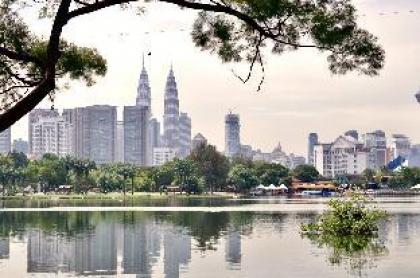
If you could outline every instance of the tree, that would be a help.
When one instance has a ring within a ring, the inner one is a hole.
[[[368,168],[366,169],[362,172],[362,176],[366,179],[366,182],[374,182],[375,180],[375,176],[376,174],[374,170]]]
[[[115,164],[116,172],[116,173],[122,177],[123,179],[123,188],[124,196],[126,193],[126,182],[129,177],[131,180],[131,193],[133,196],[134,192],[134,179],[136,171],[135,167],[133,165],[125,164],[117,164],[116,166]]]
[[[4,196],[6,192],[6,187],[8,184],[13,171],[13,163],[9,156],[5,156],[0,154],[0,180],[2,184],[2,195]]]
[[[277,185],[281,183],[282,182],[284,178],[288,176],[289,171],[287,168],[280,164],[261,162],[263,161],[260,161],[256,162],[254,167],[256,171],[257,176],[262,184],[268,185],[271,184]]]
[[[293,176],[303,182],[311,182],[316,181],[319,177],[319,173],[314,166],[310,165],[298,165],[293,171]]]
[[[216,186],[220,186],[225,185],[229,170],[229,161],[224,155],[217,151],[215,146],[211,145],[203,144],[199,144],[191,153],[189,157],[197,166],[199,175],[203,176],[205,183],[209,188],[212,193]]]
[[[239,191],[245,192],[249,190],[258,184],[258,179],[255,170],[251,168],[249,168],[243,165],[238,164],[238,165],[233,166],[229,173],[229,182],[236,186]]]
[[[159,0],[160,2],[174,4],[180,7],[200,11],[191,31],[193,41],[197,47],[217,54],[225,62],[239,62],[244,60],[249,62],[249,74],[243,78],[239,77],[244,83],[248,81],[256,64],[264,71],[264,63],[263,48],[270,47],[272,52],[277,54],[302,48],[315,48],[322,52],[329,52],[328,61],[330,70],[336,74],[343,74],[355,70],[367,75],[376,75],[384,63],[384,52],[378,44],[376,37],[358,26],[356,11],[351,0],[314,0],[310,1],[286,0]],[[84,16],[115,5],[140,3],[134,0],[47,0],[43,2],[33,1],[33,8],[39,8],[41,16],[48,16],[52,18],[52,26],[48,39],[44,39],[33,34],[21,18],[25,11],[26,0],[8,0],[1,3],[0,13],[0,81],[2,102],[0,120],[0,131],[4,130],[29,112],[48,95],[52,98],[58,82],[71,79],[84,81],[88,85],[93,84],[95,76],[106,74],[106,62],[95,49],[81,47],[62,39],[62,32],[65,26],[80,16]],[[260,86],[264,79],[262,75]]]
[[[54,190],[58,186],[65,183],[66,181],[67,172],[64,164],[62,160],[58,156],[51,154],[45,154],[39,162],[35,164],[38,168],[37,172],[38,176],[38,181],[41,183],[43,192]]]
[[[188,192],[192,192],[191,188],[194,188],[199,185],[198,168],[194,161],[187,159],[175,159],[173,162],[174,181],[172,181]]]
[[[86,183],[88,182],[88,178],[90,171],[96,169],[96,163],[87,159],[79,159],[67,156],[64,160],[65,167],[68,171],[72,171],[74,174],[76,178],[75,191],[79,193],[83,188],[86,192],[87,191],[87,187],[83,186],[83,182]]]

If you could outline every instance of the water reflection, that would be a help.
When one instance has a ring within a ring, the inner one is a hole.
[[[361,276],[375,276],[375,271],[386,270],[375,277],[395,277],[392,267],[394,262],[398,265],[400,254],[414,252],[420,248],[420,242],[415,238],[420,232],[420,215],[409,214],[393,215],[389,221],[381,226],[378,238],[372,241],[359,238],[320,239],[311,241],[301,239],[298,233],[301,221],[312,221],[316,215],[295,213],[207,212],[41,212],[0,212],[0,277],[42,276],[48,274],[55,276],[101,276],[113,275],[135,277],[278,277],[282,275],[290,277],[326,277]],[[415,264],[403,269],[407,275],[418,272],[420,268]]]

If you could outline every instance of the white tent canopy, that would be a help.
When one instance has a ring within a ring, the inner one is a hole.
[[[420,190],[420,184],[418,184],[414,186],[409,189],[416,190]]]
[[[274,190],[278,188],[274,185],[274,184],[270,184],[268,187],[269,190]]]
[[[279,190],[280,189],[288,190],[288,187],[286,185],[282,184],[279,186]]]
[[[266,187],[262,184],[260,184],[260,185],[255,188],[257,189],[266,189]]]

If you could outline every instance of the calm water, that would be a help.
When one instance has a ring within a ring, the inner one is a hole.
[[[18,209],[15,202],[3,202],[0,211],[0,277],[62,277],[85,276],[102,277],[107,276],[130,277],[328,277],[420,277],[420,198],[387,199],[383,197],[376,205],[386,208],[391,215],[390,219],[381,226],[378,240],[355,252],[343,251],[341,241],[333,246],[318,244],[299,235],[299,225],[303,222],[312,221],[325,206],[325,199],[207,200],[195,200],[192,207],[185,207],[185,201],[168,203],[146,204],[123,204],[119,206],[113,203],[92,208],[53,202],[30,202],[25,204],[25,209]]]

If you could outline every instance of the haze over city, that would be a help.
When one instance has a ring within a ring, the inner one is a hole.
[[[259,67],[255,70],[252,82],[244,85],[232,74],[231,69],[245,75],[248,65],[224,64],[215,56],[194,47],[190,37],[190,31],[195,12],[183,11],[173,5],[152,3],[146,5],[146,14],[139,16],[132,11],[117,12],[115,8],[104,10],[86,17],[78,18],[64,29],[64,37],[81,45],[96,47],[108,62],[108,74],[103,78],[99,78],[95,86],[89,88],[74,83],[68,91],[58,93],[55,103],[57,109],[71,108],[96,104],[108,104],[121,107],[135,104],[136,89],[141,67],[141,54],[151,52],[146,61],[152,92],[152,111],[154,116],[161,118],[163,111],[163,98],[165,82],[171,62],[173,63],[179,91],[180,104],[191,116],[193,134],[200,132],[206,136],[210,143],[217,145],[220,150],[224,150],[224,116],[230,109],[241,115],[241,142],[270,151],[280,141],[286,151],[306,154],[308,132],[315,131],[320,135],[320,141],[330,141],[349,128],[364,132],[381,129],[388,133],[405,133],[412,138],[413,143],[420,142],[420,132],[416,115],[420,114],[420,108],[414,97],[419,85],[420,38],[415,35],[420,22],[420,2],[412,0],[396,1],[387,0],[361,1],[354,1],[359,11],[361,25],[379,37],[379,41],[386,51],[386,64],[378,77],[367,77],[352,73],[345,76],[332,76],[328,69],[325,55],[314,55],[315,50],[300,50],[279,56],[266,53],[266,72],[265,81],[261,92],[256,92],[260,76]],[[27,18],[34,30],[45,35],[49,32],[50,24],[36,19],[36,15],[29,12]],[[27,137],[27,116],[12,128],[12,138]],[[47,100],[40,107],[47,107],[51,105]]]

